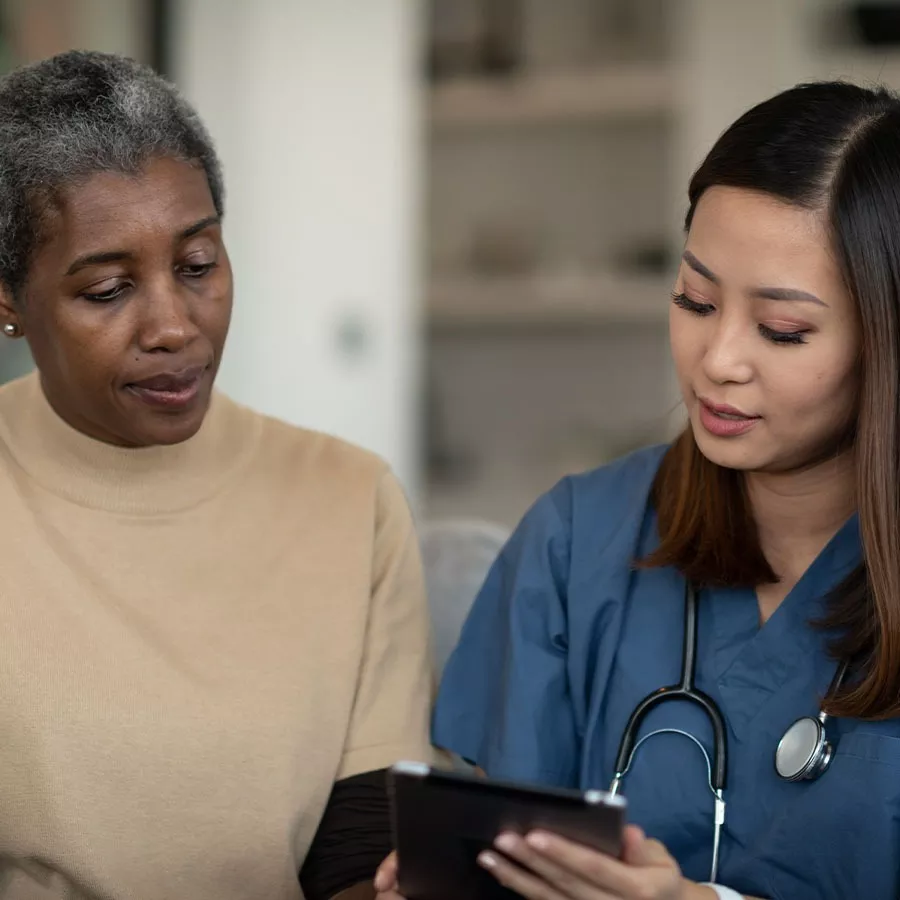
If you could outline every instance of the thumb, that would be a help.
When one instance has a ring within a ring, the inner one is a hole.
[[[633,825],[627,825],[624,832],[623,851],[622,858],[625,863],[636,866],[645,866],[650,863],[648,841],[644,832],[640,827]]]
[[[380,865],[375,877],[374,884],[376,891],[381,892],[387,892],[395,889],[398,871],[397,858],[395,851],[389,855]]]
[[[633,866],[644,867],[670,865],[673,861],[668,851],[659,841],[647,838],[643,831],[638,826],[627,826],[624,836],[623,862]]]

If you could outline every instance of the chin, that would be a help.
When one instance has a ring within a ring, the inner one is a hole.
[[[771,453],[764,450],[761,446],[760,435],[748,434],[735,437],[722,438],[710,434],[700,425],[694,424],[692,420],[691,426],[696,444],[702,455],[711,462],[721,467],[741,471],[757,471],[767,469],[772,462]]]
[[[146,436],[146,446],[166,446],[180,444],[194,437],[199,431],[203,421],[202,417],[194,421],[179,423],[173,423],[168,427],[149,430]]]
[[[139,423],[135,423],[135,433],[139,438],[138,446],[166,446],[179,444],[192,438],[198,433],[205,419],[209,404],[208,398],[204,398],[204,402],[196,404],[191,408],[178,413],[151,413]]]

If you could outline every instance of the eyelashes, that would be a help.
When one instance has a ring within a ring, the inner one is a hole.
[[[100,292],[82,292],[80,296],[91,303],[100,304],[112,303],[125,295],[133,285],[128,281],[122,281],[107,290]],[[184,278],[193,279],[200,279],[210,274],[219,265],[217,261],[200,263],[190,263],[181,267],[179,271]]]
[[[779,331],[760,323],[757,327],[760,335],[771,343],[792,345],[805,344],[807,331],[803,330],[791,331]],[[696,316],[705,317],[716,311],[712,304],[695,302],[683,292],[673,292],[672,299],[674,305]]]
[[[782,332],[770,328],[760,323],[758,326],[759,333],[766,339],[779,344],[805,344],[807,340],[805,336],[807,332],[803,331]]]
[[[711,304],[699,303],[692,300],[683,292],[674,292],[672,296],[673,303],[680,308],[697,315],[704,316],[710,314],[715,309]]]

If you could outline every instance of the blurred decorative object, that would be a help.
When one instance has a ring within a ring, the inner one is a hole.
[[[433,369],[429,367],[426,379],[426,389],[423,393],[421,420],[424,424],[423,447],[427,477],[431,483],[446,486],[460,485],[471,481],[476,472],[477,464],[473,455],[457,448],[449,437],[445,422],[443,401]]]
[[[630,60],[659,58],[665,51],[667,14],[673,14],[671,0],[591,0],[591,6],[594,16],[594,39],[599,52],[605,59]]]
[[[449,656],[456,644],[461,630],[472,604],[486,577],[490,568],[509,536],[509,531],[501,526],[482,521],[461,519],[426,522],[420,530],[423,560],[431,613],[435,672],[439,679]]]
[[[147,15],[149,23],[150,52],[151,56],[150,63],[156,71],[168,78],[174,78],[172,55],[173,33],[177,16],[176,4],[178,0],[145,0],[148,4]]]
[[[431,78],[438,79],[474,73],[478,68],[481,40],[480,0],[430,0],[430,26],[429,67]]]
[[[486,275],[506,275],[523,274],[533,270],[538,261],[540,243],[536,228],[523,221],[510,222],[484,224],[475,229],[471,242],[469,265],[473,272]]]
[[[892,2],[863,2],[849,5],[848,12],[854,22],[863,43],[874,46],[900,45],[900,3]]]
[[[338,318],[335,328],[335,348],[347,363],[358,363],[365,358],[372,344],[371,324],[363,312],[359,310],[345,312]]]
[[[522,17],[521,0],[482,0],[483,15],[485,28],[481,56],[481,67],[487,75],[507,75],[518,69],[522,62]]]
[[[429,63],[430,76],[436,80],[470,74],[505,75],[517,69],[521,62],[521,0],[431,0]]]
[[[663,238],[655,239],[651,238],[644,241],[635,241],[630,246],[614,255],[614,264],[623,271],[644,273],[663,274],[670,270],[675,261],[671,246]]]

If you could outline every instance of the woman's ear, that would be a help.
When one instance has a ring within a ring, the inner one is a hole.
[[[11,293],[6,286],[0,285],[0,331],[5,337],[14,339],[24,336],[24,330],[20,315],[13,301]]]

